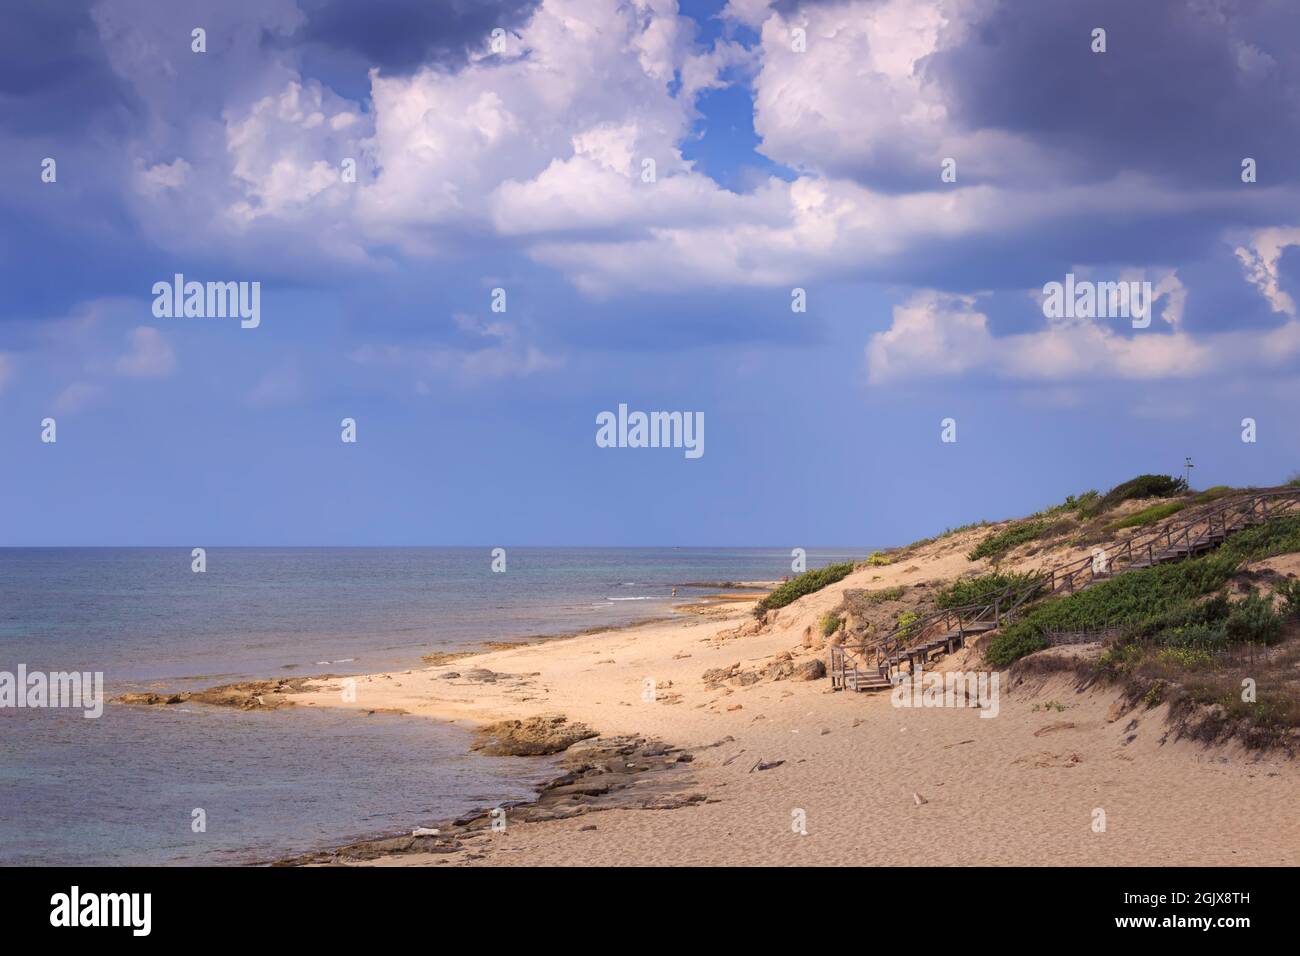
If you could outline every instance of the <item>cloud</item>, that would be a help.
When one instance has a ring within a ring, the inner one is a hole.
[[[1194,377],[1233,372],[1278,371],[1300,359],[1300,321],[1292,320],[1271,329],[1227,332],[1195,337],[1179,329],[1177,320],[1165,319],[1173,331],[1134,330],[1128,335],[1120,334],[1114,320],[1075,319],[1030,332],[997,337],[990,332],[988,316],[976,308],[977,297],[922,290],[894,308],[890,328],[872,336],[866,348],[867,378],[871,385],[884,386],[976,375],[1023,383],[1083,383],[1107,379],[1139,381]],[[1183,297],[1181,284],[1165,283],[1165,310],[1181,310]]]
[[[461,384],[476,385],[511,378],[522,378],[561,367],[565,363],[561,357],[548,354],[536,345],[522,341],[518,328],[512,323],[502,320],[485,321],[474,316],[460,313],[453,316],[454,323],[467,337],[492,343],[466,347],[381,344],[366,344],[354,350],[349,357],[358,365],[381,368],[410,370],[417,375],[417,389],[428,389],[423,375],[450,376]]]
[[[105,393],[103,387],[92,383],[82,382],[75,382],[64,389],[56,398],[53,405],[53,409],[56,414],[72,414],[82,411],[98,402]]]
[[[114,369],[122,376],[139,379],[167,377],[174,372],[176,363],[175,352],[157,329],[149,326],[140,326],[131,330],[128,334],[132,349],[117,359]]]
[[[246,405],[259,409],[292,405],[303,397],[303,385],[301,373],[296,360],[290,359],[276,367],[265,371],[245,396]]]
[[[1263,229],[1252,234],[1244,245],[1236,247],[1234,251],[1245,271],[1247,280],[1259,290],[1274,311],[1297,318],[1296,306],[1292,297],[1280,287],[1278,266],[1284,250],[1300,244],[1300,227]]]

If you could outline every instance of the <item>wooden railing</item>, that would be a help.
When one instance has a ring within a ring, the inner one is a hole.
[[[862,642],[830,646],[830,669],[833,689],[843,689],[850,672],[856,680],[873,673],[887,679],[907,656],[907,647],[938,646],[955,633],[957,641],[964,644],[968,627],[981,633],[1010,624],[1020,606],[1035,598],[1070,591],[1123,571],[1155,565],[1180,554],[1187,560],[1200,550],[1208,550],[1236,530],[1288,515],[1300,513],[1300,488],[1280,488],[1235,495],[1194,516],[1173,520],[1152,531],[1130,537],[1111,552],[1099,548],[1094,554],[1034,572],[983,601],[956,608],[941,609],[894,629],[875,643]]]

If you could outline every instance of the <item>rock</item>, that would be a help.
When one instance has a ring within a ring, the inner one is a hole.
[[[481,668],[474,668],[464,672],[463,677],[468,680],[482,682],[491,683],[496,681],[500,675],[487,669]]]
[[[928,800],[919,794],[914,792],[913,795],[915,805],[918,806],[928,803]]]
[[[597,736],[597,732],[581,723],[569,724],[564,716],[531,717],[525,720],[505,720],[486,725],[478,730],[479,740],[473,745],[473,749],[489,755],[502,756],[534,756],[560,753],[576,742]]]
[[[116,703],[151,706],[170,705],[183,702],[186,698],[179,694],[164,695],[155,693],[127,693],[113,699]]]
[[[826,677],[827,672],[825,664],[819,657],[797,665],[791,678],[795,680],[806,681],[821,679]]]

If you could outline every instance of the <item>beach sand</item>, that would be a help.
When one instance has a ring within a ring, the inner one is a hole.
[[[799,662],[825,658],[825,649],[804,647],[804,631],[839,602],[844,589],[934,582],[972,572],[965,555],[973,536],[961,533],[922,548],[889,567],[869,567],[776,613],[774,625],[756,634],[748,603],[728,604],[728,613],[497,650],[437,666],[357,678],[355,702],[344,702],[337,682],[317,683],[290,699],[305,706],[390,710],[468,725],[557,713],[609,736],[640,734],[695,752],[685,785],[701,801],[669,810],[618,809],[584,813],[569,819],[518,823],[472,836],[460,853],[397,853],[367,862],[377,865],[804,865],[817,864],[998,865],[1296,865],[1300,860],[1300,765],[1283,755],[1174,739],[1163,706],[1121,710],[1118,687],[1076,689],[1076,678],[1059,674],[1004,682],[997,717],[969,708],[894,707],[888,694],[832,693],[828,680],[762,680],[747,686],[708,686],[701,675],[719,667],[762,668],[787,651]],[[970,647],[945,659],[937,669],[987,669]],[[795,832],[799,810],[807,833]]]

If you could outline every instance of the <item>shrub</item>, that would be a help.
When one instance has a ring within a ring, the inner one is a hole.
[[[839,629],[842,619],[840,616],[832,613],[826,613],[820,620],[820,629],[821,633],[824,637],[828,637]]]
[[[1212,663],[1214,659],[1212,655],[1206,651],[1198,649],[1182,647],[1168,647],[1160,650],[1156,659],[1163,663],[1172,664],[1180,668],[1191,669],[1207,666]]]
[[[1198,559],[1127,572],[1065,597],[1049,601],[1033,609],[997,634],[989,643],[985,656],[994,664],[1002,665],[1047,646],[1041,635],[1048,629],[1071,631],[1110,625],[1127,625],[1144,631],[1155,631],[1202,621],[1195,615],[1204,614],[1193,602],[1201,596],[1221,589],[1234,573],[1238,562],[1230,556],[1215,553]]]
[[[1300,487],[1300,472],[1293,474],[1286,484],[1286,487]]]
[[[1169,497],[1183,493],[1188,489],[1185,479],[1164,475],[1147,475],[1139,476],[1114,487],[1103,496],[1094,500],[1080,511],[1089,516],[1100,514],[1111,509],[1125,501],[1135,499]]]
[[[920,620],[920,616],[914,611],[909,610],[901,613],[898,618],[896,624],[896,629],[900,639],[905,640],[909,637],[915,624]]]
[[[880,551],[873,551],[864,562],[869,566],[886,566],[892,563],[892,558]]]
[[[1077,496],[1073,495],[1068,496],[1064,502],[1050,507],[1038,513],[1038,516],[1048,517],[1071,512],[1080,512],[1093,504],[1098,497],[1098,491],[1090,490]]]
[[[802,597],[841,580],[854,570],[853,562],[844,562],[805,572],[780,585],[756,604],[754,615],[759,616],[766,611],[783,607]]]
[[[1218,499],[1230,494],[1236,490],[1230,486],[1214,486],[1201,492],[1193,501],[1193,504],[1201,504],[1210,502]]]
[[[870,604],[877,604],[901,599],[906,591],[905,586],[898,586],[863,592],[863,599]]]
[[[1170,502],[1152,506],[1136,512],[1112,524],[1114,531],[1126,528],[1146,526],[1165,519],[1182,510],[1187,506],[1188,502]]]
[[[1287,578],[1278,583],[1275,589],[1275,594],[1282,598],[1283,604],[1283,614],[1290,616],[1300,616],[1300,578]]]
[[[1034,575],[995,571],[977,577],[958,580],[940,589],[936,595],[936,606],[941,609],[945,609],[990,602],[999,593],[1013,587],[1018,591],[1022,587],[1026,587],[1036,579]]]
[[[1283,627],[1283,618],[1274,610],[1272,596],[1264,598],[1252,589],[1246,599],[1233,606],[1226,619],[1225,630],[1228,640],[1234,643],[1272,644],[1280,638]]]
[[[984,538],[967,556],[968,560],[975,561],[985,558],[996,560],[1013,549],[1038,537],[1047,527],[1046,522],[1037,518],[1013,524]]]

